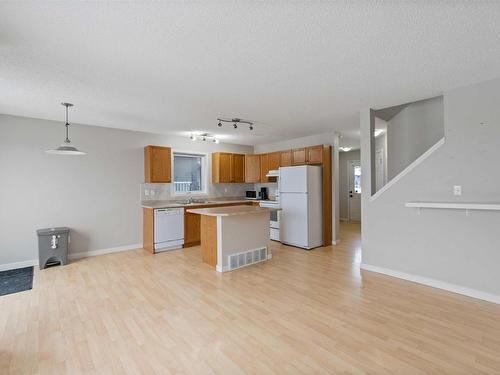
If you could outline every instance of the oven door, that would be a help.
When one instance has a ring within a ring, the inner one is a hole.
[[[270,228],[279,229],[280,227],[280,211],[271,211],[270,214]]]

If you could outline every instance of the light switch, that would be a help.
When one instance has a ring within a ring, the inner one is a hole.
[[[144,192],[144,194],[145,196],[149,196],[149,189],[145,189]]]
[[[461,196],[462,194],[462,186],[460,185],[455,185],[453,189],[453,194],[456,196]]]

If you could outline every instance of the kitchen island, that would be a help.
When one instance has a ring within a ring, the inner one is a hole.
[[[187,209],[188,213],[201,215],[201,242],[202,258],[204,262],[214,267],[219,272],[224,272],[270,259],[272,257],[269,247],[269,223],[270,211],[280,210],[273,208],[264,208],[256,206],[241,205],[237,206],[191,209]]]

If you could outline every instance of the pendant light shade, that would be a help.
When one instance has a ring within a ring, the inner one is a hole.
[[[81,151],[71,144],[69,137],[69,132],[68,111],[69,106],[70,107],[74,105],[70,103],[60,103],[65,107],[66,117],[65,130],[66,128],[66,137],[63,144],[58,147],[54,149],[46,150],[46,153],[52,154],[65,155],[85,155],[86,152]]]

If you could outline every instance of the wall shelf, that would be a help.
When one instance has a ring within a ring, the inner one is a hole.
[[[406,202],[405,207],[413,208],[417,208],[419,215],[422,208],[429,209],[446,209],[461,210],[465,210],[466,215],[468,215],[470,210],[500,211],[500,202]]]

